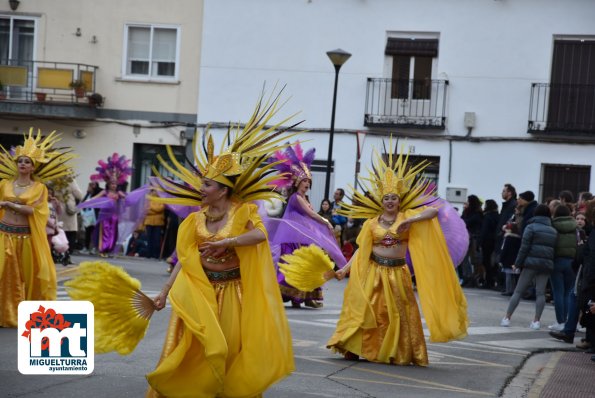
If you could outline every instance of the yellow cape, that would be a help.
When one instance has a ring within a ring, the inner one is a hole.
[[[147,376],[149,382],[154,389],[166,396],[212,397],[218,395],[229,397],[251,397],[261,393],[274,383],[294,370],[291,336],[277,283],[269,245],[267,241],[254,246],[236,247],[236,252],[239,258],[243,290],[241,324],[241,352],[231,366],[226,371],[227,344],[218,322],[218,307],[213,289],[202,268],[196,236],[196,221],[198,213],[192,213],[180,226],[177,244],[178,256],[182,267],[172,287],[169,297],[174,311],[184,322],[185,330],[177,348],[159,364],[156,370]],[[247,223],[251,222],[257,228],[267,234],[254,204],[242,204],[236,212],[233,222],[231,237],[247,232]],[[205,360],[209,367],[203,366]]]

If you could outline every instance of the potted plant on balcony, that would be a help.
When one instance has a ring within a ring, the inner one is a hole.
[[[95,107],[99,107],[102,106],[104,99],[102,95],[98,93],[94,93],[88,96],[87,95],[89,106]]]
[[[74,89],[75,95],[78,98],[83,98],[85,95],[86,88],[85,83],[81,80],[75,80],[71,82],[69,86],[73,89]]]
[[[35,92],[36,97],[38,102],[44,102],[46,99],[47,93],[43,92]]]
[[[6,98],[6,93],[4,91],[4,87],[1,81],[0,82],[0,100],[5,100]]]

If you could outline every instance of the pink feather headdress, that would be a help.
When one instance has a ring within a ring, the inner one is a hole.
[[[274,167],[279,171],[282,177],[270,184],[279,189],[291,187],[293,185],[297,186],[303,179],[312,179],[310,170],[315,154],[315,147],[304,153],[298,140],[296,143],[286,148],[285,151],[277,151],[269,160],[270,162],[283,161]]]
[[[115,151],[113,155],[109,156],[106,162],[102,160],[98,161],[99,166],[94,169],[98,172],[90,177],[92,181],[99,181],[103,180],[107,183],[111,182],[115,182],[118,184],[124,184],[132,173],[130,165],[131,159],[126,159],[125,155],[119,155]]]

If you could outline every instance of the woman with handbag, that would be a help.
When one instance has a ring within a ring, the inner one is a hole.
[[[75,180],[70,176],[55,181],[52,185],[54,187],[57,199],[64,205],[63,212],[59,215],[58,219],[61,223],[61,227],[68,241],[68,249],[65,253],[63,260],[63,265],[72,265],[71,256],[77,246],[78,220],[79,209],[77,208],[77,204],[83,197],[82,193]]]

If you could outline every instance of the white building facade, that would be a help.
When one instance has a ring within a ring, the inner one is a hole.
[[[316,210],[324,194],[324,170],[327,158],[335,71],[325,52],[340,48],[353,54],[339,72],[332,160],[334,164],[330,191],[354,183],[360,138],[361,172],[367,174],[374,146],[382,151],[382,144],[391,133],[414,155],[434,161],[428,176],[437,180],[439,194],[455,203],[464,203],[468,194],[499,201],[503,184],[512,183],[519,191],[532,190],[539,201],[568,188],[575,193],[594,190],[595,177],[592,172],[595,150],[595,2],[584,0],[452,0],[206,0],[204,8],[197,124],[202,127],[210,123],[221,131],[228,122],[246,120],[265,82],[269,93],[275,85],[286,85],[285,97],[291,97],[282,114],[302,111],[295,119],[305,119],[304,148],[316,147],[317,170],[310,198]]]

